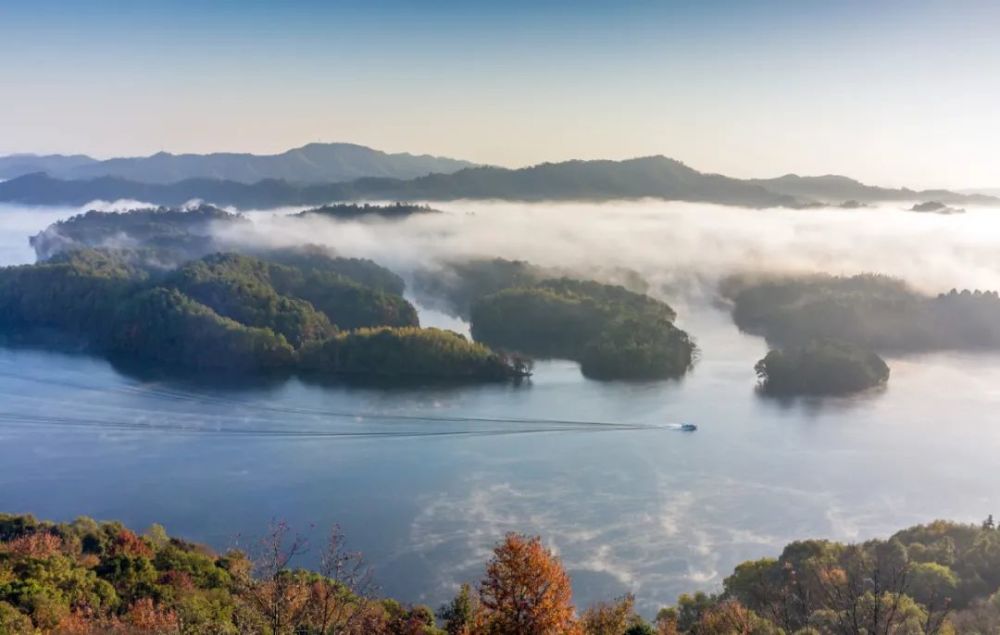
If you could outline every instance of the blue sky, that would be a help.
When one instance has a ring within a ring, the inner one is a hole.
[[[427,152],[510,166],[549,160],[667,154],[700,169],[742,176],[838,172],[879,183],[958,187],[1000,185],[1000,71],[1000,2],[961,0],[949,2],[891,1],[516,2],[207,2],[0,1],[0,152],[84,152],[99,156],[218,150],[274,152],[312,141],[352,141],[391,151]]]

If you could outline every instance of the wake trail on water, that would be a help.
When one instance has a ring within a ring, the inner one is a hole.
[[[662,429],[661,426],[638,424],[619,424],[613,427],[594,428],[585,424],[575,428],[565,426],[482,430],[473,429],[457,430],[355,430],[351,431],[337,430],[328,431],[290,428],[265,428],[222,426],[217,427],[181,425],[165,423],[129,421],[98,418],[60,416],[43,416],[20,413],[0,413],[0,426],[9,427],[19,426],[24,427],[45,426],[133,431],[150,431],[189,434],[300,438],[393,438],[416,437],[484,436],[569,432],[595,432]],[[543,419],[538,424],[545,424]]]
[[[142,422],[74,417],[39,417],[35,415],[15,415],[0,413],[0,422],[16,422],[4,417],[16,417],[18,421],[34,420],[38,425],[85,425],[152,430],[156,429],[221,433],[298,436],[404,436],[529,433],[534,432],[580,431],[586,429],[625,430],[682,429],[679,423],[654,424],[572,419],[430,415],[335,410],[279,405],[272,402],[249,401],[170,389],[158,384],[145,384],[139,383],[111,388],[98,387],[77,382],[0,372],[1,377],[64,388],[70,388],[106,394],[121,394],[179,402],[223,405],[255,412],[352,420],[356,422],[373,421],[467,424],[493,424],[549,426],[545,428],[494,430],[414,431],[339,431],[218,427],[167,425]],[[195,412],[172,412],[114,406],[118,409],[178,418],[206,418],[219,416]]]

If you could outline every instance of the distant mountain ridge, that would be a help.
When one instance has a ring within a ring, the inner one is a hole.
[[[112,176],[68,181],[37,172],[0,183],[0,202],[51,205],[82,205],[94,200],[132,199],[159,205],[177,206],[197,198],[217,205],[256,208],[296,205],[316,206],[336,202],[392,200],[399,201],[442,201],[464,199],[482,200],[489,199],[527,201],[601,201],[648,198],[761,208],[768,207],[808,208],[823,205],[862,204],[866,202],[931,200],[948,203],[1000,205],[1000,199],[980,194],[964,194],[940,190],[915,190],[872,187],[842,176],[801,177],[793,174],[773,179],[740,179],[698,171],[680,162],[660,155],[619,161],[601,160],[577,160],[513,169],[494,167],[468,167],[449,174],[435,173],[408,179],[377,177],[366,177],[348,181],[312,184],[284,179],[265,179],[250,183],[224,179],[198,178],[166,183],[149,183]]]
[[[720,175],[701,173],[677,161],[663,157],[647,157],[623,161],[574,161],[544,164],[522,169],[487,167],[467,168],[452,174],[433,174],[408,180],[370,177],[347,182],[310,185],[275,179],[268,179],[249,184],[228,180],[190,179],[168,184],[143,183],[115,177],[103,177],[87,180],[65,180],[38,173],[20,177],[0,184],[0,201],[34,204],[59,204],[82,205],[93,200],[133,199],[159,205],[179,205],[193,199],[245,208],[290,205],[320,205],[334,201],[495,199],[532,201],[551,200],[604,200],[654,198],[758,207],[800,205],[794,197],[773,193],[760,186]]]
[[[912,190],[908,188],[888,188],[866,185],[848,177],[838,175],[804,176],[790,174],[769,179],[750,179],[749,181],[771,191],[803,199],[824,203],[841,203],[846,201],[877,202],[900,200],[936,200],[948,203],[986,204],[1000,202],[994,197],[986,194],[954,192],[940,189],[920,190]]]
[[[360,145],[344,143],[312,143],[273,156],[242,153],[176,154],[161,152],[150,156],[99,160],[83,155],[14,155],[0,158],[0,178],[10,179],[36,172],[44,172],[56,178],[78,180],[110,176],[143,183],[168,184],[188,179],[203,178],[227,180],[248,184],[267,179],[279,179],[303,183],[325,183],[354,180],[365,177],[379,177],[409,179],[433,173],[451,173],[476,164],[455,159],[404,153],[391,154]]]
[[[0,157],[0,179],[10,179],[36,172],[43,172],[51,174],[59,174],[99,161],[88,156],[80,154],[74,155],[59,155],[14,154]]]

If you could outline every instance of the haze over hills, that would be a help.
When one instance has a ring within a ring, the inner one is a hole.
[[[907,188],[889,188],[867,185],[842,175],[802,176],[793,173],[779,177],[767,179],[750,179],[749,182],[759,185],[770,191],[795,197],[800,199],[833,204],[851,200],[861,202],[877,202],[899,200],[936,200],[949,203],[986,203],[996,202],[988,193],[970,192],[954,192],[939,189],[925,190],[914,190]]]
[[[325,183],[351,180],[364,177],[382,177],[407,179],[434,173],[449,173],[475,165],[470,162],[447,158],[403,153],[391,154],[360,145],[344,143],[313,143],[278,154],[260,155],[241,153],[177,154],[162,152],[146,157],[118,158],[99,160],[83,155],[14,155],[0,158],[0,178],[13,178],[41,171],[60,179],[88,179],[105,176],[113,176],[143,183],[171,183],[192,178],[207,178],[252,183],[265,179],[280,179],[304,183]]]
[[[96,199],[112,200],[126,198],[164,205],[179,205],[197,197],[216,204],[243,207],[263,207],[283,205],[316,205],[328,202],[373,199],[406,200],[504,199],[511,200],[607,200],[651,197],[672,200],[711,202],[754,207],[795,206],[799,204],[794,197],[773,193],[760,186],[724,176],[701,173],[677,161],[661,157],[648,157],[623,161],[573,161],[513,169],[490,167],[467,168],[453,174],[433,174],[409,180],[371,177],[346,182],[322,184],[302,184],[285,180],[269,179],[250,184],[229,180],[190,179],[168,184],[145,183],[114,177],[103,177],[87,180],[63,180],[40,174],[26,175],[0,184],[0,201],[34,204],[83,204]]]
[[[1000,197],[1000,188],[996,187],[986,187],[984,188],[973,188],[965,189],[961,190],[962,193],[969,194],[978,194],[991,196]]]
[[[51,174],[61,174],[86,165],[98,162],[96,159],[82,154],[70,155],[59,155],[12,154],[7,156],[0,157],[0,179],[8,179],[36,172],[45,172]]]
[[[980,194],[965,194],[941,190],[920,191],[869,186],[843,176],[804,177],[793,174],[771,179],[740,179],[698,171],[681,162],[660,155],[619,161],[601,160],[575,160],[514,169],[495,167],[467,167],[449,174],[433,173],[411,178],[364,177],[351,180],[312,183],[286,165],[296,178],[267,178],[250,182],[206,176],[170,181],[167,168],[146,180],[107,176],[85,179],[65,179],[41,173],[26,174],[0,184],[0,201],[44,205],[82,205],[94,200],[133,199],[159,205],[180,205],[195,199],[244,208],[260,208],[290,205],[321,205],[335,201],[488,199],[530,201],[588,200],[594,201],[648,198],[752,207],[804,207],[897,200],[931,200],[951,204],[1000,204],[1000,199]],[[342,152],[323,156],[339,156],[338,173],[374,171],[370,158],[375,157],[398,157],[363,148],[356,152],[360,163],[352,164]],[[96,170],[95,164],[83,164],[72,170]],[[307,172],[315,175],[317,163],[310,163]],[[333,174],[329,161],[323,169]],[[211,157],[234,155],[205,155],[206,162]]]

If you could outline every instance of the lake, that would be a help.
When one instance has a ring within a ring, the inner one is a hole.
[[[997,459],[1000,454],[1000,356],[939,354],[888,360],[893,374],[886,390],[851,398],[775,402],[755,394],[753,365],[767,350],[762,340],[736,331],[723,307],[685,301],[680,324],[697,338],[701,355],[693,371],[680,382],[597,382],[584,379],[573,362],[539,361],[533,379],[520,385],[405,388],[323,386],[292,379],[278,383],[232,386],[137,377],[95,357],[0,347],[0,509],[64,521],[80,515],[119,520],[139,529],[158,521],[171,533],[223,549],[265,532],[270,521],[280,518],[314,538],[314,553],[331,523],[340,523],[352,547],[366,552],[385,595],[438,605],[450,597],[460,582],[476,582],[493,543],[509,530],[541,535],[563,558],[572,576],[578,605],[632,591],[647,615],[685,591],[717,589],[736,563],[778,553],[785,543],[805,536],[857,541],[937,518],[976,522],[1000,510]],[[32,261],[25,236],[76,210],[0,207],[0,252],[6,263]],[[463,327],[452,318],[422,310],[423,323]],[[685,434],[664,425],[684,421],[698,423],[699,431]]]

